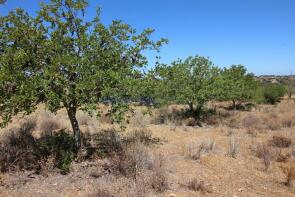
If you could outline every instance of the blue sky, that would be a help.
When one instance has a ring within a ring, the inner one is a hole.
[[[95,7],[99,5],[102,9],[102,19],[107,25],[114,19],[121,19],[139,30],[148,27],[156,29],[154,36],[155,39],[162,37],[169,38],[169,44],[162,48],[160,55],[162,63],[168,63],[179,58],[185,58],[190,55],[196,55],[209,56],[216,66],[224,67],[234,64],[242,64],[246,66],[249,71],[258,75],[263,74],[289,74],[291,70],[295,74],[295,0],[148,0],[144,1],[134,0],[90,0],[90,5],[86,17],[90,19],[95,13]],[[7,0],[6,5],[0,7],[0,14],[4,15],[10,10],[16,7],[21,7],[33,14],[38,8],[39,0]],[[149,53],[150,66],[153,65],[153,55]]]

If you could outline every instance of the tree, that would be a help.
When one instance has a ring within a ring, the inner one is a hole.
[[[221,71],[221,76],[219,80],[219,91],[220,89],[219,98],[221,100],[228,100],[232,101],[232,106],[235,110],[237,106],[237,102],[242,102],[251,99],[253,91],[256,87],[256,83],[253,74],[247,72],[246,68],[242,65],[233,65],[229,68],[224,68],[222,72]]]
[[[43,102],[50,111],[55,112],[62,108],[66,108],[73,130],[77,149],[81,146],[80,130],[76,115],[78,109],[85,110],[91,114],[98,111],[97,104],[102,98],[108,97],[116,98],[111,111],[115,113],[121,106],[120,98],[132,96],[133,86],[137,81],[137,77],[140,72],[137,68],[147,65],[147,58],[141,53],[146,50],[154,50],[158,51],[160,46],[168,40],[162,39],[156,42],[149,39],[154,30],[149,28],[138,34],[134,28],[118,20],[114,21],[107,27],[100,21],[98,9],[96,17],[91,21],[84,20],[85,10],[88,4],[86,0],[51,0],[49,4],[43,4],[36,17],[31,17],[24,11],[20,9],[13,11],[7,16],[1,18],[0,38],[1,42],[1,57],[0,71],[1,83],[0,87],[1,93],[1,114],[4,124],[8,122],[14,114],[25,111],[30,114],[34,110],[38,103]],[[11,92],[5,92],[7,87],[11,87]]]
[[[200,114],[205,103],[212,100],[216,97],[216,80],[219,75],[220,70],[214,66],[212,62],[207,58],[199,56],[191,56],[184,60],[178,60],[172,63],[171,66],[164,65],[160,65],[155,69],[156,76],[159,81],[159,86],[161,94],[160,98],[166,102],[174,102],[186,104],[189,106],[189,109],[196,119],[199,119],[201,114]]]

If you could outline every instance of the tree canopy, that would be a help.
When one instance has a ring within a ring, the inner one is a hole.
[[[162,97],[166,102],[173,101],[179,103],[188,104],[190,109],[194,113],[198,113],[201,108],[206,102],[211,100],[216,97],[216,80],[220,73],[220,69],[214,66],[212,62],[207,58],[199,56],[191,56],[184,60],[178,60],[174,62],[169,66],[165,65],[159,65],[156,69],[155,73],[159,81],[159,85]]]
[[[52,0],[47,4],[42,4],[37,16],[33,17],[20,8],[12,11],[6,16],[0,18],[0,91],[0,114],[5,125],[12,116],[20,112],[32,113],[38,103],[43,102],[50,111],[55,112],[62,108],[66,108],[73,129],[77,147],[80,147],[80,130],[76,115],[77,108],[91,112],[97,109],[97,104],[103,97],[110,96],[116,98],[132,96],[133,89],[138,80],[139,68],[147,65],[147,59],[142,52],[146,50],[157,50],[168,40],[151,41],[150,36],[155,31],[149,28],[138,34],[135,29],[119,20],[113,21],[109,26],[105,26],[100,19],[100,10],[98,9],[96,17],[90,21],[85,21],[84,12],[89,3],[85,0]]]
[[[247,72],[246,68],[242,65],[233,65],[229,68],[225,68],[222,70],[220,79],[218,83],[220,87],[220,90],[219,99],[227,101],[228,100],[232,101],[233,107],[236,108],[237,101],[238,102],[246,101],[250,100],[253,94],[253,90],[255,89],[257,84],[254,78],[253,74]]]

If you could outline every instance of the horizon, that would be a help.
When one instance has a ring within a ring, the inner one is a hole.
[[[288,75],[295,72],[295,1],[289,0],[277,1],[279,0],[263,0],[259,1],[251,0],[236,0],[217,1],[211,0],[161,1],[152,0],[147,2],[140,2],[133,0],[122,1],[106,0],[100,0],[98,1],[90,0],[86,16],[86,20],[91,20],[95,14],[95,7],[100,6],[102,9],[101,16],[103,23],[108,24],[115,19],[119,19],[140,31],[145,28],[149,27],[155,29],[155,33],[151,38],[158,39],[162,37],[169,39],[169,43],[162,48],[159,54],[161,57],[161,63],[170,63],[178,58],[184,59],[189,56],[199,55],[207,57],[217,66],[222,67],[227,67],[233,64],[242,64],[251,72],[257,76],[264,75]],[[41,1],[35,0],[17,1],[19,0],[8,0],[5,5],[0,5],[0,15],[6,15],[10,10],[20,7],[24,9],[31,15],[35,15]],[[153,67],[155,60],[155,53],[150,52],[146,53],[149,60],[149,68]]]

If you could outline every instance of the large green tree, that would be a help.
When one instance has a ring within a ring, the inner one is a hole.
[[[169,66],[165,65],[159,65],[155,70],[156,75],[156,79],[159,85],[158,87],[160,95],[157,97],[166,102],[175,102],[189,105],[189,110],[193,113],[196,118],[200,118],[200,113],[205,103],[212,100],[216,97],[216,81],[221,70],[214,66],[212,62],[207,58],[199,56],[191,56],[184,60],[178,60],[174,62]]]
[[[246,68],[242,65],[233,65],[229,68],[224,68],[221,73],[220,79],[218,82],[220,92],[219,95],[219,99],[232,101],[232,105],[234,109],[236,109],[237,103],[250,100],[257,85],[253,74],[247,72]]]
[[[89,3],[85,0],[52,0],[47,4],[42,4],[36,17],[29,16],[24,10],[19,9],[12,11],[6,16],[0,18],[0,89],[1,93],[0,100],[0,114],[5,125],[13,115],[24,111],[28,113],[32,112],[39,102],[44,102],[50,111],[55,112],[62,108],[66,108],[73,130],[77,148],[81,147],[80,130],[76,115],[78,108],[92,113],[97,108],[97,104],[102,98],[109,97],[117,99],[129,97],[135,92],[133,88],[138,81],[139,69],[147,64],[147,59],[142,53],[146,50],[154,50],[158,51],[160,46],[168,40],[162,39],[156,42],[152,41],[150,37],[154,30],[147,29],[138,34],[134,28],[117,20],[112,22],[109,26],[105,26],[100,20],[98,8],[96,17],[90,21],[85,21],[84,13]],[[114,104],[113,113],[119,108],[120,102]]]

